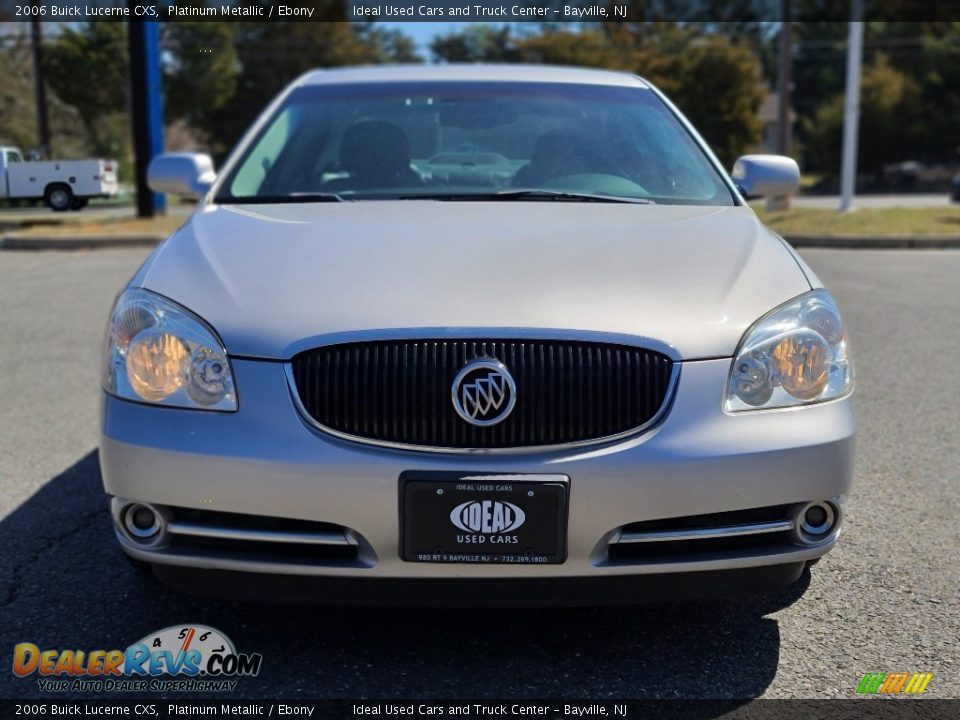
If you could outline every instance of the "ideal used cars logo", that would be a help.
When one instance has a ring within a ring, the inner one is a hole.
[[[450,520],[457,528],[470,533],[481,533],[486,535],[507,533],[520,527],[525,522],[525,514],[523,510],[513,503],[491,500],[465,502],[455,507],[450,514]]]
[[[233,678],[258,676],[262,662],[262,654],[239,653],[230,639],[216,628],[200,625],[183,625],[169,627],[149,635],[121,650],[42,649],[34,643],[24,642],[14,646],[13,671],[16,676],[24,678],[37,674],[40,691],[49,692],[86,690],[95,691],[139,691],[152,690],[175,691],[234,690],[237,683]]]

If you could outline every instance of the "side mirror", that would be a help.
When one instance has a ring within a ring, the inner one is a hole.
[[[210,188],[216,177],[212,160],[209,155],[188,153],[161,154],[152,159],[148,167],[148,184],[152,191],[190,197],[202,197]]]
[[[747,198],[766,197],[782,197],[796,194],[799,188],[800,172],[796,161],[791,158],[775,155],[748,155],[739,158],[735,163],[731,176],[741,193]]]

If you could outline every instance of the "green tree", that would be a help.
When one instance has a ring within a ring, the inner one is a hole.
[[[124,23],[102,22],[88,22],[75,27],[65,24],[58,36],[47,43],[44,52],[44,72],[48,86],[60,100],[75,108],[85,131],[90,151],[97,155],[117,158],[125,162],[129,160],[131,143],[129,119],[127,113],[127,50],[126,27]]]
[[[236,37],[235,26],[230,23],[197,22],[184,21],[164,24],[162,40],[167,60],[164,65],[164,109],[168,121],[182,120],[203,135],[208,148],[219,155],[228,149],[218,131],[218,125],[225,110],[231,102],[236,91],[240,67],[235,45]]]
[[[636,62],[634,47],[619,47],[599,30],[588,29],[577,32],[550,28],[540,34],[529,36],[518,41],[516,53],[523,62],[629,70],[634,69]]]
[[[499,27],[478,24],[469,26],[464,31],[457,31],[434,38],[431,44],[431,52],[436,60],[455,63],[468,63],[485,62],[498,63],[519,61],[521,56],[517,46],[517,39],[507,24]]]
[[[910,66],[916,72],[913,76],[919,87],[919,101],[916,109],[920,116],[918,120],[916,158],[953,163],[960,161],[960,135],[957,131],[957,120],[960,116],[960,43],[956,42],[960,34],[960,22],[950,22],[942,25],[922,40],[922,50],[919,62]]]
[[[682,39],[685,29],[680,29],[680,36],[671,30],[668,37],[652,42],[646,41],[641,44],[636,57],[636,71],[662,89],[688,117],[726,167],[731,167],[735,159],[760,139],[761,126],[757,113],[766,93],[759,60],[746,44],[723,35],[712,34]]]
[[[25,35],[7,37],[0,51],[0,75],[5,79],[0,85],[0,145],[15,145],[25,149],[33,147],[38,144],[33,85],[32,69],[30,63],[28,41]]]
[[[949,4],[925,5],[921,11],[907,0],[866,0],[864,34],[864,80],[872,66],[884,64],[906,79],[909,92],[918,92],[918,107],[902,107],[909,119],[910,132],[901,133],[892,145],[881,148],[884,161],[915,160],[938,162],[957,162],[956,118],[960,112],[960,47],[957,43],[960,27]],[[795,4],[795,46],[793,72],[794,84],[793,105],[800,118],[798,129],[806,166],[819,168],[832,173],[838,168],[840,152],[839,135],[830,140],[830,126],[835,134],[842,113],[842,100],[838,99],[844,91],[848,25],[844,20],[846,10],[831,0],[797,0]],[[861,144],[873,142],[864,137]]]
[[[0,75],[4,80],[0,85],[0,145],[14,145],[28,151],[39,144],[34,89],[33,65],[30,40],[27,32],[7,35],[0,47]],[[76,109],[66,104],[53,93],[48,91],[47,99],[51,144],[48,156],[72,158],[81,157],[89,152],[84,131]]]
[[[628,70],[644,76],[666,92],[702,133],[723,162],[729,164],[759,139],[760,125],[757,113],[764,94],[760,62],[746,43],[722,34],[704,32],[702,27],[685,26],[678,23],[605,23],[601,29],[583,28],[574,31],[550,25],[538,33],[521,36],[512,35],[507,28],[497,29],[477,27],[438,38],[431,46],[435,58],[448,61],[477,62],[515,61]]]
[[[904,159],[903,148],[913,145],[918,129],[920,91],[916,82],[905,74],[892,67],[885,55],[877,55],[873,63],[864,69],[861,86],[858,156],[858,170],[870,173],[879,181],[885,164]],[[809,155],[816,169],[832,174],[838,173],[844,115],[844,95],[840,93],[821,105],[812,118],[804,120]]]
[[[415,44],[411,37],[396,29],[387,30],[372,22],[357,24],[356,32],[359,39],[370,48],[373,62],[382,63],[395,63],[412,64],[421,63],[423,59],[418,52]]]
[[[235,89],[229,100],[205,115],[200,127],[213,142],[210,149],[218,156],[222,156],[237,140],[273,97],[292,80],[312,69],[386,62],[409,62],[419,60],[409,39],[400,33],[386,31],[347,21],[345,6],[337,0],[315,0],[312,4],[315,10],[313,18],[322,18],[320,22],[307,22],[233,23],[235,37],[233,44],[239,69],[235,79]]]

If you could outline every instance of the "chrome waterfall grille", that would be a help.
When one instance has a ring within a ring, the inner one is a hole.
[[[637,431],[656,419],[667,403],[675,375],[672,360],[661,353],[631,346],[584,341],[443,339],[362,342],[332,345],[301,352],[291,360],[290,376],[303,410],[323,429],[364,441],[440,449],[499,449],[545,446],[594,441]]]

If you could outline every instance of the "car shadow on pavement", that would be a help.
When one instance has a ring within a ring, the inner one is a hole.
[[[176,624],[213,625],[231,638],[240,652],[260,652],[264,659],[259,677],[243,679],[232,697],[377,698],[503,698],[507,697],[636,698],[723,698],[746,700],[760,696],[773,680],[778,667],[780,636],[778,622],[767,615],[796,601],[810,582],[807,572],[798,584],[782,593],[751,601],[586,608],[514,609],[420,609],[342,608],[236,603],[177,594],[127,564],[114,538],[102,488],[96,450],[53,479],[0,523],[2,605],[0,609],[3,654],[12,653],[14,643],[30,641],[43,648],[121,649],[152,632]],[[24,679],[0,672],[0,697],[38,696],[36,676]]]

